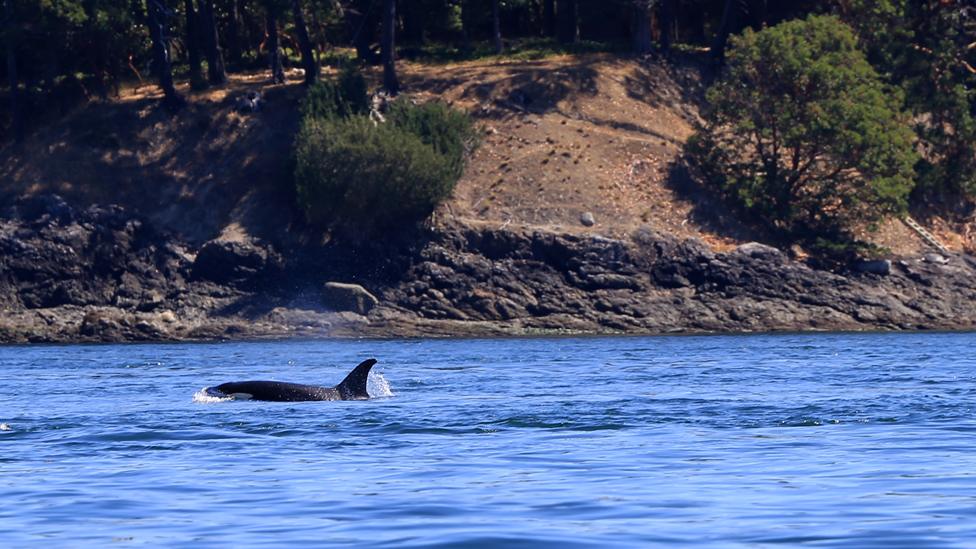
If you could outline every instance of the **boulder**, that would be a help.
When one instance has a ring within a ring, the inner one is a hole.
[[[748,242],[737,247],[734,253],[756,259],[775,260],[784,258],[784,254],[777,248],[756,242]]]
[[[585,226],[589,227],[593,226],[596,222],[595,223],[595,218],[592,212],[586,212],[582,213],[580,217],[580,223]]]
[[[854,267],[857,272],[875,274],[883,276],[890,274],[892,265],[890,260],[884,259],[886,260],[871,260],[861,261],[855,264]]]
[[[205,243],[200,249],[192,266],[191,274],[194,279],[210,281],[223,284],[240,285],[250,284],[265,276],[270,274],[280,267],[280,259],[273,251],[249,241],[225,240],[215,239]]]
[[[63,224],[70,223],[75,217],[75,211],[62,197],[56,194],[43,194],[19,199],[16,204],[22,220],[29,222],[40,222],[52,220]]]
[[[375,296],[358,284],[335,282],[327,282],[323,285],[322,298],[325,305],[337,311],[350,311],[362,315],[367,314],[380,302]]]

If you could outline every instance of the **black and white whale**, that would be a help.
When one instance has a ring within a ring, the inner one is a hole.
[[[369,358],[356,366],[341,383],[334,387],[328,387],[273,381],[245,381],[224,383],[215,387],[209,387],[205,389],[206,394],[212,397],[286,402],[305,401],[366,400],[369,396],[367,390],[367,380],[370,370],[377,361]]]

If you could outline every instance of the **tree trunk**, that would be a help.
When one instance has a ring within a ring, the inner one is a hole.
[[[229,62],[232,66],[236,66],[241,62],[242,54],[241,39],[240,35],[241,19],[241,12],[238,0],[231,0],[228,2],[229,16],[227,23],[227,33],[225,38],[228,48],[228,54]]]
[[[285,79],[281,57],[275,9],[274,10],[273,1],[266,1],[266,26],[267,38],[266,45],[269,57],[269,66],[271,74],[271,82],[275,84],[285,83]]]
[[[371,48],[372,41],[374,34],[374,27],[370,23],[370,19],[369,14],[363,11],[363,7],[360,2],[359,5],[352,4],[349,8],[345,10],[345,18],[352,37],[352,41],[357,53],[357,59],[366,64],[374,64],[374,59],[373,52]]]
[[[227,78],[222,55],[219,44],[219,38],[213,4],[213,0],[199,0],[199,12],[201,16],[200,18],[208,64],[208,78],[210,83],[214,85],[221,85],[227,82]]]
[[[320,66],[319,60],[324,52],[322,32],[322,26],[318,18],[317,10],[313,9],[310,12],[311,18],[310,23],[311,30],[310,34],[313,50],[316,54],[316,65]]]
[[[314,57],[311,41],[310,41],[301,6],[301,0],[292,0],[292,10],[295,29],[301,51],[302,63],[305,73],[305,83],[308,87],[314,84],[318,77],[318,66]]]
[[[383,75],[384,87],[389,94],[394,96],[399,93],[400,87],[396,73],[395,60],[395,36],[396,14],[396,0],[384,0],[383,11],[383,33],[381,45],[381,51],[383,66]]]
[[[12,133],[17,142],[22,141],[24,136],[24,122],[20,104],[20,93],[17,73],[16,46],[15,32],[18,27],[14,19],[13,8],[12,4],[14,0],[4,0],[4,17],[7,23],[5,48],[10,102]]]
[[[707,39],[705,31],[705,27],[706,15],[702,9],[689,9],[685,11],[686,20],[685,27],[689,33],[689,41],[694,44],[703,45],[707,43]]]
[[[428,16],[427,9],[422,0],[408,0],[401,5],[402,9],[403,30],[402,37],[404,43],[421,46],[425,41],[425,21]]]
[[[633,50],[636,55],[645,55],[651,53],[652,49],[652,39],[650,13],[648,3],[644,0],[636,0],[632,8],[633,18],[632,26],[633,32]]]
[[[194,8],[192,0],[184,0],[184,5],[186,22],[185,29],[186,34],[185,38],[186,44],[189,68],[188,69],[191,89],[198,90],[206,88],[207,84],[202,73],[202,67],[199,46],[199,20],[198,15]]]
[[[86,0],[82,3],[85,14],[84,32],[86,36],[86,41],[91,45],[88,49],[91,70],[95,92],[102,100],[108,96],[106,60],[107,54],[105,41],[101,37],[95,25],[98,19],[94,0]]]
[[[174,109],[179,108],[185,105],[185,100],[176,90],[173,82],[168,41],[165,30],[165,18],[166,8],[163,0],[147,0],[147,21],[152,42],[153,64],[159,80],[159,84],[164,93],[163,104],[169,108]]]
[[[460,16],[462,29],[462,49],[466,54],[472,50],[471,8],[470,3],[474,0],[460,0]]]
[[[504,52],[504,47],[502,39],[500,24],[500,0],[492,0],[493,35],[494,48],[496,54],[500,54]]]
[[[676,12],[676,0],[659,0],[660,50],[665,54],[669,52],[674,41],[675,22]]]
[[[556,19],[555,0],[544,0],[543,5],[543,34],[548,37],[554,37],[556,34]]]
[[[563,44],[575,44],[578,40],[578,26],[577,5],[576,0],[557,0],[557,18],[558,22],[557,37],[558,41]]]
[[[739,8],[739,0],[726,0],[725,3],[721,23],[712,45],[711,50],[711,55],[714,61],[719,65],[724,64],[725,50],[728,38],[737,24]]]

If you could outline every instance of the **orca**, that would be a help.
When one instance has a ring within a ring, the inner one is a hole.
[[[241,400],[253,400],[287,402],[306,401],[367,400],[369,396],[367,390],[367,380],[369,371],[378,360],[368,359],[356,366],[341,383],[334,387],[328,387],[273,381],[252,381],[230,382],[205,389],[206,395],[223,399],[228,397]]]

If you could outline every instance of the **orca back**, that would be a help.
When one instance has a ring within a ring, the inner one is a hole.
[[[276,381],[252,381],[230,382],[206,389],[207,395],[215,397],[231,397],[237,399],[286,402],[303,401],[350,400],[369,400],[367,388],[368,375],[372,367],[378,362],[374,359],[369,359],[362,362],[349,373],[343,381],[333,388]]]

